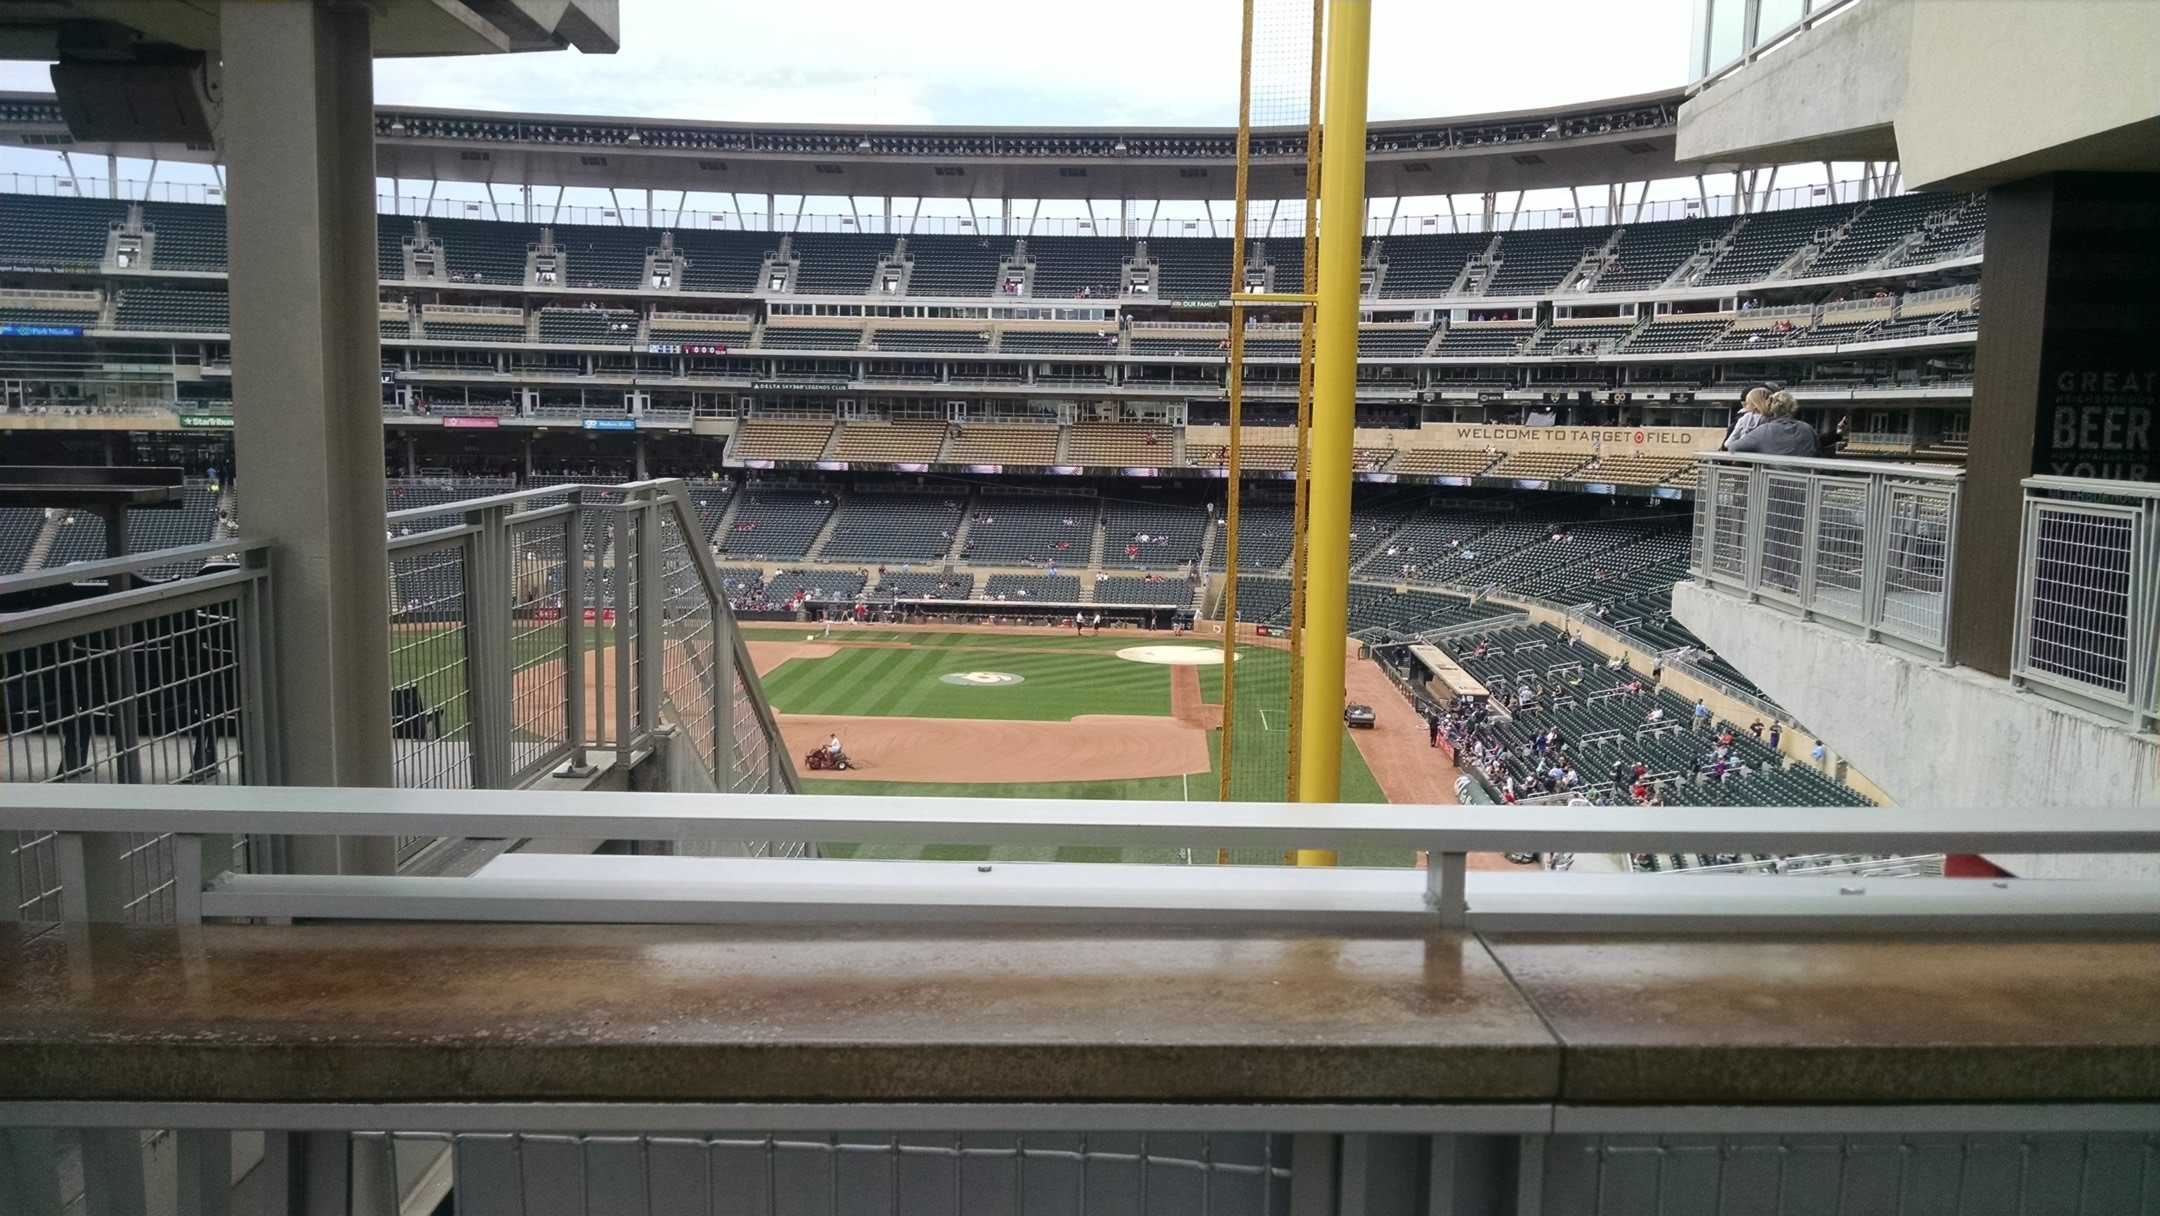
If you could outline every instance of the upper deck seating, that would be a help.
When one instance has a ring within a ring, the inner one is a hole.
[[[912,263],[907,285],[910,296],[938,296],[976,298],[998,295],[1000,266],[1013,251],[1012,239],[969,236],[929,235],[906,237],[908,256]]]
[[[0,192],[0,270],[63,270],[94,271],[102,265],[108,248],[108,236],[113,225],[125,220],[128,208],[125,202],[97,199],[72,199]]]
[[[1531,295],[1554,291],[1588,251],[1602,246],[1612,233],[1610,227],[1584,228],[1531,229],[1506,233],[1501,240],[1498,266],[1485,290],[1487,296]]]
[[[1491,233],[1451,233],[1387,237],[1378,242],[1387,268],[1378,288],[1381,298],[1437,298],[1448,294],[1470,259],[1483,252],[1493,239]],[[1278,290],[1296,290],[1284,287],[1279,263],[1276,279]]]
[[[151,262],[156,269],[223,273],[227,267],[227,232],[225,207],[203,204],[150,202],[143,204],[144,227],[155,231]]]
[[[1659,287],[1699,250],[1703,242],[1720,238],[1733,222],[1727,216],[1632,224],[1624,227],[1613,251],[1613,258],[1598,276],[1594,286],[1595,291],[1643,290]]]
[[[872,291],[879,262],[891,254],[895,245],[894,237],[862,233],[799,233],[792,234],[791,247],[799,261],[794,290],[799,295],[826,295],[861,296]]]

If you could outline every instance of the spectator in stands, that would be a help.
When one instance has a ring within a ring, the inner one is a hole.
[[[1826,746],[1820,741],[1816,741],[1811,749],[1809,758],[1820,768],[1826,766]]]
[[[1744,397],[1739,413],[1722,447],[1726,450],[1734,450],[1733,445],[1740,439],[1754,430],[1764,420],[1762,412],[1770,397],[1770,390],[1763,387],[1752,388]]]
[[[1795,416],[1796,402],[1789,391],[1780,390],[1771,394],[1763,410],[1763,421],[1748,433],[1728,442],[1727,451],[1803,457],[1819,455],[1820,443],[1816,430]]]
[[[1778,748],[1782,737],[1782,724],[1773,722],[1769,728],[1766,739],[1767,745],[1774,750]]]
[[[1711,717],[1711,712],[1704,699],[1698,698],[1693,711],[1693,715],[1696,725],[1700,727],[1708,725]]]

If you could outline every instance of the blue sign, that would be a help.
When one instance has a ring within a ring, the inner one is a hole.
[[[636,420],[629,418],[604,418],[602,419],[585,419],[582,424],[584,429],[593,430],[634,430],[636,426]]]
[[[1661,486],[1653,488],[1652,493],[1654,497],[1664,499],[1681,499],[1684,492],[1680,487],[1671,487]]]
[[[80,338],[84,332],[82,326],[21,323],[0,323],[0,337],[59,337]]]
[[[1608,483],[1600,483],[1588,482],[1583,484],[1584,492],[1593,494],[1612,495],[1617,493],[1616,487]]]

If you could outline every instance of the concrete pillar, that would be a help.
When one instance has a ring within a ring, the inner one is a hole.
[[[2059,174],[2013,182],[1990,190],[1982,284],[1985,305],[1978,335],[1969,452],[1956,543],[1950,658],[1957,663],[2007,677],[2012,652],[2023,478],[2038,474],[2160,482],[2160,455],[2154,448],[2160,386],[2160,311],[2152,302],[2160,271],[2160,174]]]
[[[329,787],[392,785],[385,605],[389,599],[383,538],[384,476],[378,369],[371,38],[369,10],[292,0],[226,0],[222,10],[225,155],[228,167],[236,460],[247,479],[251,513],[275,524],[276,687],[280,720],[280,781]],[[295,842],[296,865],[310,871],[391,872],[395,857],[389,839],[301,840]]]
[[[412,435],[408,434],[403,437],[402,447],[404,475],[409,478],[417,476],[417,463],[416,440]]]
[[[647,436],[641,432],[634,436],[634,465],[635,479],[641,481],[649,478],[649,448]]]
[[[529,435],[521,440],[522,454],[522,465],[523,475],[528,485],[534,473],[534,441]]]

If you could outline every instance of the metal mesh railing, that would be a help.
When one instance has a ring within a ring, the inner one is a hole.
[[[270,752],[263,733],[273,726],[258,697],[268,566],[261,545],[233,542],[244,561],[232,565],[206,544],[0,578],[0,723],[0,780],[11,782],[229,785],[260,780]],[[174,919],[174,838],[160,831],[85,834],[79,852],[64,855],[58,833],[29,830],[0,833],[0,920],[60,921],[83,871],[94,874],[99,918],[150,924]],[[218,869],[248,870],[248,841],[234,840],[230,854],[205,860]],[[149,583],[142,577],[151,569],[192,569],[193,575]]]
[[[588,747],[611,749],[620,760],[647,750],[664,724],[678,733],[719,788],[749,792],[792,790],[792,770],[775,745],[777,726],[763,707],[746,650],[735,632],[694,510],[677,483],[658,481],[615,487],[558,486],[392,513],[391,521],[436,529],[391,539],[393,720],[399,785],[417,788],[517,788],[564,765],[581,772]]]
[[[575,549],[577,520],[574,510],[562,509],[551,517],[525,523],[513,522],[509,530],[510,576],[510,760],[513,782],[522,784],[560,762],[570,751],[569,695],[571,663],[586,664],[589,652],[571,654],[572,626],[566,611],[566,582],[573,567],[567,555]]]
[[[459,529],[443,538],[424,537],[407,545],[394,540],[390,556],[390,660],[393,769],[397,785],[404,788],[471,788],[474,784],[471,726],[473,706],[468,622],[469,530]],[[400,839],[401,853],[416,842]]]
[[[1863,556],[1868,492],[1865,483],[1838,481],[1821,486],[1813,535],[1814,578],[1812,603],[1817,612],[1853,624],[1863,623]]]
[[[1699,578],[1818,617],[1858,627],[1866,637],[1898,639],[1936,658],[1947,657],[1952,552],[1962,471],[1943,468],[1721,453],[1700,453],[1702,493],[1696,499],[1694,570]]]
[[[2012,673],[2021,683],[2122,714],[2138,725],[2160,716],[2160,560],[2160,490],[2148,485],[2050,477],[2028,479],[2021,546],[2018,616]]]
[[[1762,500],[1763,520],[1760,553],[1760,588],[1796,600],[1804,593],[1803,576],[1807,557],[1809,486],[1806,478],[1772,474],[1765,479],[1765,493]]]
[[[1953,524],[1950,499],[1932,489],[1893,484],[1885,487],[1884,500],[1887,511],[1882,597],[1882,629],[1914,641],[1928,643],[1946,636],[1950,554],[1949,541]]]
[[[789,1213],[906,1213],[913,1216],[996,1212],[1024,1216],[1179,1213],[1191,1216],[1272,1216],[1290,1211],[1291,1147],[1288,1137],[1259,1133],[1155,1133],[905,1134],[797,1133],[721,1136],[522,1134],[360,1134],[355,1140],[447,1146],[457,1196],[474,1196],[483,1211],[536,1212],[538,1195],[556,1195],[545,1210],[582,1216],[649,1210],[704,1216],[784,1216]],[[388,1188],[384,1207],[357,1216],[393,1216],[395,1188]],[[360,1160],[390,1160],[393,1154],[362,1153]]]
[[[657,513],[658,575],[661,597],[657,606],[660,634],[661,694],[664,712],[698,755],[706,772],[717,772],[720,711],[715,648],[717,635],[716,598],[706,591],[689,538],[668,504]]]

